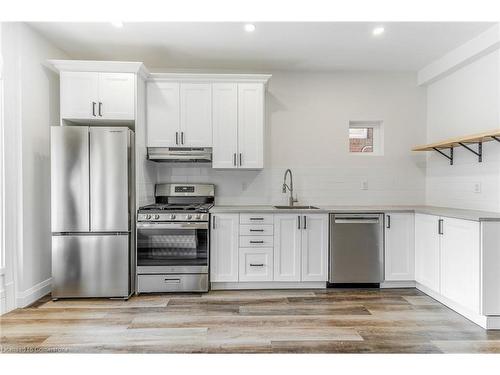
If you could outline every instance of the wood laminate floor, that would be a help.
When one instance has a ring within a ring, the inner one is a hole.
[[[1,351],[30,353],[47,352],[126,353],[500,353],[500,331],[486,331],[416,289],[329,289],[321,290],[217,291],[206,294],[186,294],[140,295],[128,301],[101,299],[65,300],[54,302],[47,296],[28,308],[18,309],[0,317]]]

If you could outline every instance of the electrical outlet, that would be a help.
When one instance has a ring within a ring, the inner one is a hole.
[[[361,190],[368,190],[368,182],[367,180],[363,180],[361,183]]]
[[[474,183],[474,193],[481,193],[481,183]]]

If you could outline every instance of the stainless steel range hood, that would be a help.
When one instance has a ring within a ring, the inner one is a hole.
[[[157,162],[170,162],[201,163],[212,162],[212,148],[181,147],[148,147],[147,149],[148,159]]]

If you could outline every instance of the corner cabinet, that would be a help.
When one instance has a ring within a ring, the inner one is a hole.
[[[415,234],[414,213],[391,213],[385,215],[384,221],[385,223],[385,281],[411,281],[415,280]]]
[[[61,119],[66,120],[104,120],[133,121],[135,118],[135,91],[136,75],[132,73],[85,72],[67,71],[62,71],[60,76],[61,104]]]

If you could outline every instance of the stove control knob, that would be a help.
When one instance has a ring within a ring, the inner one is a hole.
[[[176,216],[175,214],[171,214],[170,217],[171,220],[175,220]]]
[[[190,214],[188,214],[187,217],[188,220],[191,220],[192,219],[192,215]]]
[[[147,220],[150,220],[151,219],[151,215],[149,214],[147,214],[146,217]]]
[[[156,214],[154,218],[157,220],[161,217],[160,216],[159,214]]]
[[[198,213],[195,217],[196,220],[200,220],[201,219],[201,215],[199,214]]]

